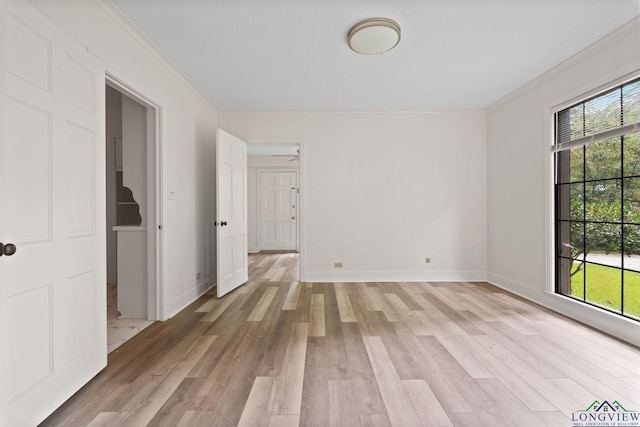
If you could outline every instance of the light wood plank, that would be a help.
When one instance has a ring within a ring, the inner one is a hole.
[[[120,424],[130,414],[127,412],[102,412],[87,425],[87,427],[111,427]]]
[[[335,427],[350,426],[357,426],[360,422],[357,402],[352,381],[348,380],[329,380],[328,385],[329,395],[330,425]]]
[[[278,382],[278,378],[268,377],[256,377],[239,422],[237,427],[261,427],[268,426],[270,418]]]
[[[530,322],[522,318],[519,314],[514,312],[510,310],[505,310],[498,316],[498,320],[501,321],[512,328],[517,331],[521,334],[526,336],[529,335],[537,335],[539,334],[529,326]]]
[[[386,414],[360,414],[360,421],[362,427],[387,427],[391,426],[388,418]]]
[[[479,336],[474,338],[506,366],[514,372],[535,390],[547,399],[552,402],[554,406],[569,415],[574,411],[579,402],[572,398],[572,394],[568,394],[564,392],[524,363],[505,348],[498,344],[490,336]]]
[[[260,321],[264,320],[264,317],[278,291],[279,287],[268,287],[259,301],[247,319],[247,321]]]
[[[580,358],[602,369],[612,376],[617,377],[632,377],[640,374],[640,355],[636,354],[631,355],[627,354],[627,359],[622,358],[617,354],[613,354],[603,353],[601,343],[594,343],[589,340],[585,340],[580,337],[583,335],[574,333],[576,331],[569,328],[557,327],[556,322],[543,322],[535,322],[545,330],[545,336],[574,353],[578,354]]]
[[[420,319],[412,312],[396,294],[385,294],[386,298],[401,318],[409,327],[414,334],[418,336],[423,336],[434,335],[428,325],[422,323]]]
[[[580,405],[578,409],[582,408],[586,403],[590,403],[600,398],[590,390],[587,390],[569,378],[556,378],[548,380],[560,390],[562,391]],[[571,416],[569,412],[566,416]]]
[[[475,337],[461,337],[460,339],[463,344],[479,358],[481,362],[490,369],[494,376],[507,386],[514,394],[524,402],[531,411],[556,411],[559,409],[546,399],[528,383],[520,377],[506,365],[492,354],[488,352],[475,339]]]
[[[614,394],[620,398],[623,398],[629,402],[633,402],[634,406],[640,407],[640,396],[636,388],[618,378],[611,376],[599,366],[588,362],[580,355],[573,352],[565,346],[567,344],[555,343],[546,336],[531,336],[530,339],[550,352],[556,357],[560,359],[555,361],[556,365],[565,363],[564,368],[568,378],[570,378],[583,387],[593,392],[599,396],[606,396]],[[578,375],[577,372],[583,372],[582,376]],[[584,375],[584,372],[589,372],[589,375]]]
[[[471,294],[460,294],[460,303],[468,310],[472,312],[481,319],[488,322],[496,321],[499,313],[492,309],[484,303],[482,299],[478,298],[477,295]]]
[[[377,298],[372,294],[371,289],[366,283],[359,282],[356,283],[356,287],[365,305],[369,311],[381,311],[382,309],[379,302]]]
[[[410,400],[420,420],[424,426],[443,427],[452,426],[451,422],[438,400],[429,387],[426,381],[422,380],[403,380],[402,382]]]
[[[525,427],[543,427],[546,425],[536,415],[536,413],[528,410],[521,400],[514,395],[497,379],[480,379],[476,381],[495,401],[500,403],[500,407],[504,414],[511,420],[514,425]]]
[[[500,322],[477,322],[478,327],[489,336],[504,347],[509,349],[511,353],[525,364],[533,369],[545,378],[560,378],[564,375],[551,364],[545,363],[533,353],[523,346],[522,335]],[[468,316],[467,312],[462,314]]]
[[[640,390],[640,377],[633,377],[631,378],[619,378],[623,381],[631,385],[637,389]]]
[[[301,282],[294,282],[290,285],[282,310],[296,310],[300,293],[302,286]]]
[[[273,408],[273,414],[300,414],[307,344],[307,340],[309,327],[307,323],[297,323],[294,328],[291,335],[284,361],[282,371],[280,375]]]
[[[324,295],[320,294],[312,294],[311,301],[309,327],[309,336],[326,336],[325,309],[324,299]]]
[[[191,410],[186,412],[176,427],[207,427],[213,425],[213,421],[215,420],[215,413],[212,411]]]
[[[573,424],[570,417],[565,414],[561,412],[535,412],[536,416],[541,419],[545,426],[549,427],[568,426]]]
[[[363,337],[363,338],[368,355],[384,401],[390,421],[392,426],[401,427],[418,426],[422,425],[405,390],[403,385],[383,344],[379,337],[371,336]]]
[[[452,292],[448,289],[443,287],[431,287],[429,292],[453,310],[463,310],[467,307],[460,303],[459,295]]]
[[[170,371],[166,377],[140,405],[136,409],[126,420],[128,425],[144,425],[148,424],[177,388],[181,382],[195,365],[203,356],[213,343],[217,337],[215,336],[202,336],[180,362]]]
[[[473,413],[453,413],[447,414],[455,427],[492,427],[491,425],[487,425],[483,423],[479,418],[477,414]]]
[[[473,409],[458,390],[452,383],[450,376],[444,370],[425,349],[415,335],[410,333],[399,334],[402,341],[410,355],[415,360],[421,371],[423,378],[427,381],[440,403],[447,413],[472,413]]]
[[[341,322],[356,322],[355,314],[354,314],[348,294],[345,288],[345,283],[335,283],[334,287],[339,311],[340,317]]]
[[[234,301],[240,294],[235,292],[226,295],[221,299],[220,299],[219,303],[215,305],[213,309],[206,314],[201,320],[205,322],[213,322],[219,318],[222,314]]]
[[[394,308],[391,305],[380,288],[376,287],[370,289],[370,293],[376,301],[381,310],[384,314],[388,322],[400,322],[401,318]]]
[[[494,374],[479,360],[474,356],[473,352],[466,347],[456,338],[447,338],[446,336],[437,337],[441,343],[472,378],[495,378]],[[470,339],[466,334],[464,339],[468,340]]]
[[[263,277],[264,280],[273,281],[280,281],[286,271],[286,267],[274,266],[266,273]]]
[[[215,295],[213,296],[212,296],[205,302],[194,311],[198,312],[208,312],[215,306],[218,301],[218,299]]]
[[[271,415],[268,426],[271,427],[298,427],[300,420],[300,415],[279,415],[273,414],[275,415]]]

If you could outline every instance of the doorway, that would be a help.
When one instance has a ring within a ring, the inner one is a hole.
[[[293,251],[297,252],[298,248],[297,232],[298,228],[298,169],[282,170],[267,170],[259,169],[258,174],[258,242],[260,251]]]
[[[108,352],[112,351],[157,320],[161,320],[160,290],[160,247],[159,222],[160,214],[159,179],[160,173],[158,128],[159,108],[113,77],[107,75],[106,86],[106,133],[105,137],[106,159],[107,279],[107,340]]]
[[[302,272],[299,254],[301,250],[301,227],[303,211],[301,190],[303,173],[302,168],[302,139],[256,138],[248,140],[248,167],[247,171],[248,187],[248,249],[250,254],[281,252],[295,254],[296,271]]]

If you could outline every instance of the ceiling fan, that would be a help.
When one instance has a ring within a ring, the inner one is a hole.
[[[275,157],[292,157],[287,161],[290,162],[298,160],[299,160],[299,149],[300,148],[296,149],[296,154],[273,154],[270,156]]]

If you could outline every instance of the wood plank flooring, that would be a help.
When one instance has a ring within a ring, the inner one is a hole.
[[[595,400],[618,400],[626,409],[640,410],[640,350],[484,283],[299,283],[297,255],[283,253],[250,255],[250,282],[219,300],[212,290],[170,320],[153,324],[109,355],[108,367],[47,419],[42,426],[442,426],[569,426],[572,412],[584,409]]]

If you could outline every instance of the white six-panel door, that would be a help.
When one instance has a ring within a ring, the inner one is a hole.
[[[248,225],[247,216],[247,146],[245,142],[221,129],[218,129],[216,143],[216,221],[217,292],[217,296],[220,297],[248,281],[248,259],[247,236]]]
[[[1,29],[2,35],[2,132],[0,143],[0,242],[16,244],[17,250],[14,256],[0,256],[0,292],[2,360],[0,364],[0,385],[2,400],[0,404],[0,426],[35,426],[106,366],[106,315],[105,198],[104,99],[105,71],[102,65],[23,0],[3,0]]]
[[[260,250],[297,250],[297,171],[260,171]]]

